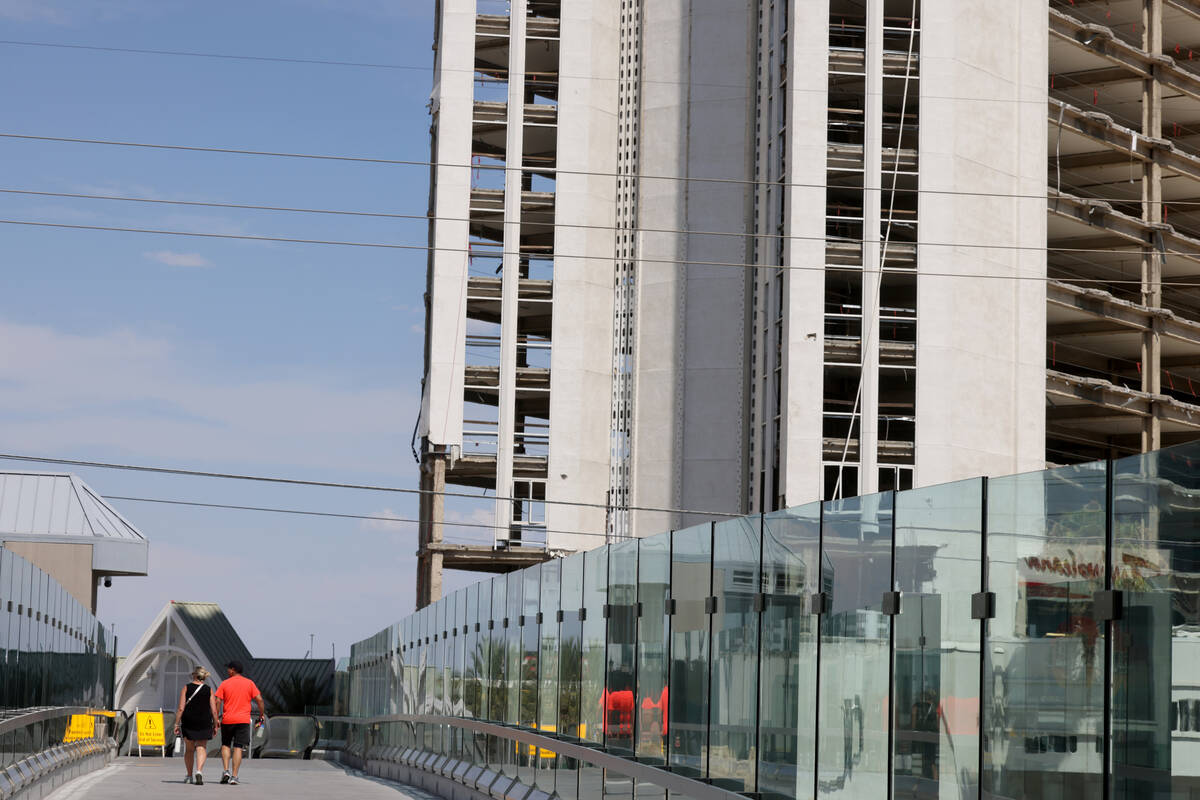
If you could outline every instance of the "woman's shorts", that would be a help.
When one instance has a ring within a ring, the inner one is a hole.
[[[184,739],[195,742],[202,742],[207,741],[213,737],[213,730],[211,727],[206,729],[191,729],[185,728],[180,730]]]

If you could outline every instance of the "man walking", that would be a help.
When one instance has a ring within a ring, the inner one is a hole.
[[[238,774],[244,751],[251,746],[250,728],[252,701],[257,703],[259,708],[258,721],[260,725],[265,721],[266,711],[265,703],[256,685],[242,675],[243,669],[241,662],[235,660],[225,664],[228,678],[221,683],[214,696],[221,706],[218,725],[221,733],[221,757],[223,768],[221,783],[235,785],[239,783]],[[232,754],[232,773],[229,767]]]

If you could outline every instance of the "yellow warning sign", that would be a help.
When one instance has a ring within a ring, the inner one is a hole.
[[[64,739],[66,743],[94,738],[95,732],[95,718],[89,714],[79,714],[77,715],[71,715],[67,730]]]
[[[163,714],[159,712],[149,712],[137,711],[137,737],[139,746],[149,746],[166,747]]]

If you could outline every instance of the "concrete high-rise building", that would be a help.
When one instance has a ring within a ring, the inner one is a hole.
[[[1200,164],[1185,144],[1200,118],[1200,73],[1184,62],[1200,39],[1200,1],[1188,0],[839,0],[438,0],[435,44],[425,370],[419,431],[423,489],[419,602],[438,597],[441,566],[506,571],[562,550],[685,526],[714,513],[750,513],[831,497],[1029,470],[1168,444],[1200,427],[1200,399],[1186,399],[1200,344],[1200,301],[1186,289],[1162,291],[1163,271],[1184,275],[1200,244],[1170,225],[1192,212]],[[449,546],[442,542],[443,488],[494,492],[496,547]]]

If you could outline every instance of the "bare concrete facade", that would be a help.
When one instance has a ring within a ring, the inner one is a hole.
[[[1200,147],[1197,143],[1200,96],[1200,4],[1194,0],[1118,0],[1108,3],[1051,1],[1049,5],[1048,208],[1049,273],[1047,347],[1047,460],[1065,462],[1124,455],[1196,438],[1200,433],[1200,298],[1195,283],[1200,263]]]
[[[423,503],[422,564],[508,570],[519,562],[700,522],[714,513],[747,513],[826,498],[1042,468],[1060,421],[1045,403],[1091,391],[1047,371],[1047,317],[1107,301],[1052,282],[1047,303],[1047,238],[1079,202],[1065,200],[1046,222],[1045,169],[1057,143],[1045,135],[1047,88],[1062,24],[1043,0],[662,0],[441,0],[433,103],[434,175],[422,440],[423,486],[472,487],[495,494],[495,547],[456,552],[440,544],[438,502]],[[1158,318],[1122,305],[1121,335],[1152,352]],[[1131,216],[1120,230],[1141,261],[1152,223]],[[1139,162],[1167,153],[1144,137],[1130,151]],[[1113,0],[1127,4],[1192,5],[1193,0]],[[422,603],[438,595],[431,577],[422,580]]]

